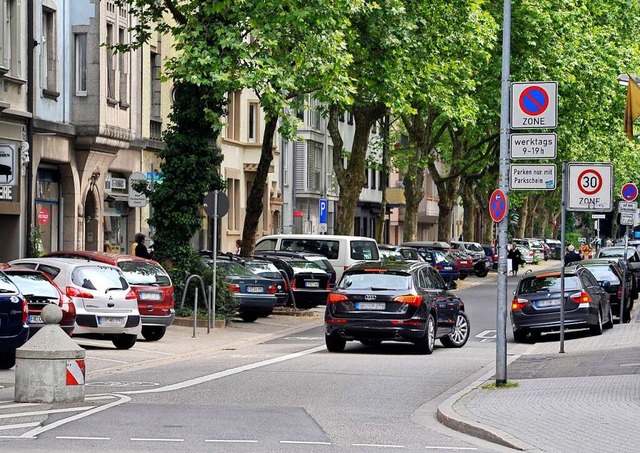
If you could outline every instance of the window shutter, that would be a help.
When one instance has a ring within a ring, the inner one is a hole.
[[[307,161],[308,190],[316,190],[315,183],[315,173],[316,151],[315,142],[309,141],[307,143],[308,154]]]
[[[294,145],[294,153],[295,167],[294,184],[295,190],[300,191],[306,190],[305,181],[306,168],[305,167],[305,142],[297,141]]]

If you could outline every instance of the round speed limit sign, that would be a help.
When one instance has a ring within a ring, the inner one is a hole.
[[[568,210],[575,211],[610,211],[613,207],[613,167],[611,163],[568,163]]]

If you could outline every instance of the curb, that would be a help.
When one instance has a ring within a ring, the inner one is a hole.
[[[494,376],[495,370],[487,372],[465,388],[453,395],[437,406],[436,419],[446,426],[456,431],[503,446],[521,451],[537,451],[537,448],[497,428],[478,422],[469,420],[457,413],[453,407],[455,403],[471,392],[476,390]],[[509,363],[515,361],[520,356],[513,356],[509,358]],[[484,367],[483,369],[495,368],[495,362]]]

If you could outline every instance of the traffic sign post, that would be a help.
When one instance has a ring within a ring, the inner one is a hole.
[[[557,137],[555,133],[550,134],[510,134],[510,157],[515,160],[528,159],[555,159],[557,156]]]
[[[637,198],[638,194],[638,187],[633,183],[627,183],[625,184],[624,184],[621,190],[621,195],[624,200],[629,201],[633,201]]]
[[[569,163],[567,172],[568,174],[568,196],[567,209],[571,211],[596,211],[607,212],[612,210],[613,206],[613,167],[611,163]]]
[[[557,82],[516,82],[512,83],[511,110],[511,129],[552,129],[557,127]]]
[[[319,199],[319,233],[326,233],[327,231],[328,204],[326,199]]]
[[[506,196],[502,190],[496,189],[492,194],[490,198],[489,205],[489,212],[491,217],[494,222],[499,223],[505,216],[507,208],[507,200]]]
[[[511,164],[510,173],[510,189],[515,190],[555,190],[556,186],[556,166],[553,164]]]

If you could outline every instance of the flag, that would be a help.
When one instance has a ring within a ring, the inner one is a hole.
[[[627,88],[627,92],[624,127],[624,130],[628,138],[631,140],[633,139],[633,123],[640,115],[640,88],[631,76],[629,76],[629,82]]]

